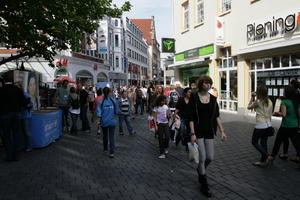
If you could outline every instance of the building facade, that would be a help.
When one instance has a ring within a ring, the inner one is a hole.
[[[139,85],[148,84],[150,79],[149,74],[148,76],[149,70],[149,59],[148,48],[149,48],[147,43],[143,36],[143,32],[128,18],[125,18],[126,26],[125,30],[126,40],[125,44],[127,56],[128,68],[127,70],[128,74],[127,73],[128,79],[128,84],[133,85]]]
[[[156,35],[155,20],[153,15],[151,19],[132,19],[131,21],[141,30],[146,41],[149,46],[148,52],[149,56],[149,65],[150,67],[148,71],[148,76],[150,80],[153,80],[157,82],[161,82],[163,80],[163,76],[161,76],[160,61],[160,47],[158,41],[157,43]]]
[[[288,85],[291,80],[295,79],[300,80],[300,13],[300,6],[298,0],[289,0],[283,1],[275,0],[219,0],[215,1],[195,0],[175,0],[173,6],[174,36],[176,40],[176,52],[173,67],[175,71],[175,79],[182,82],[184,86],[194,82],[202,74],[210,75],[213,79],[214,85],[219,91],[219,97],[220,107],[224,110],[237,112],[242,114],[246,113],[246,108],[252,91],[255,91],[257,86],[263,84],[268,88],[268,94],[271,98],[273,102],[279,97],[283,95],[284,86]]]

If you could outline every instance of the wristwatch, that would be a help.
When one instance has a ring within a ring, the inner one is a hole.
[[[190,133],[190,136],[194,136],[196,134],[194,133]]]

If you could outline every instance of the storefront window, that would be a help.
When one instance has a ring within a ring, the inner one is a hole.
[[[264,61],[264,68],[266,69],[270,69],[271,68],[271,64],[272,60],[271,58],[265,58]]]
[[[250,62],[250,69],[253,70],[255,69],[255,61],[251,61],[253,62]]]
[[[258,69],[262,69],[263,67],[263,59],[257,59],[256,62],[256,68]]]
[[[220,83],[221,83],[220,87],[221,91],[220,90],[221,98],[222,99],[227,99],[227,95],[226,90],[227,87],[225,86],[227,85],[226,78],[226,71],[222,71],[221,73],[220,71]]]
[[[289,67],[290,65],[289,64],[289,60],[290,56],[288,55],[284,55],[281,57],[282,67]]]
[[[237,100],[237,70],[231,70],[229,75],[230,77],[230,99],[233,100]]]
[[[230,59],[229,57],[228,62],[228,67],[232,67],[233,62],[231,57]]]
[[[296,54],[291,54],[291,62],[292,66],[300,66],[300,53]]]
[[[277,57],[272,57],[273,68],[279,68],[280,66],[280,57],[276,56]]]

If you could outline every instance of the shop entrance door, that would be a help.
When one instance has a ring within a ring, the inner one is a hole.
[[[197,83],[198,80],[200,75],[209,75],[209,70],[208,66],[204,66],[203,68],[202,66],[200,67],[189,69],[183,69],[182,72],[184,86],[191,86],[192,83]]]

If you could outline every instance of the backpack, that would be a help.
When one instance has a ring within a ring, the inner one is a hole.
[[[143,97],[143,93],[141,89],[137,89],[136,94],[137,92],[137,98],[142,98]]]
[[[115,115],[117,113],[116,106],[114,100],[113,101],[110,97],[106,100],[110,100],[112,102],[114,109]],[[100,106],[101,108],[102,111],[104,107],[103,108],[104,100],[106,99],[103,98]]]
[[[79,109],[80,107],[80,103],[78,95],[76,99],[74,99],[71,97],[70,96],[71,100],[71,105],[72,109]]]

